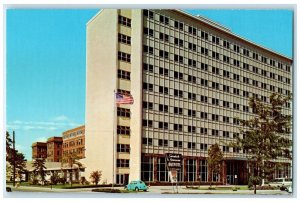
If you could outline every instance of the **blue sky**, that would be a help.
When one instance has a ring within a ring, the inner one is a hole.
[[[43,141],[52,136],[60,136],[63,131],[84,124],[85,117],[85,26],[87,21],[99,11],[97,9],[89,10],[27,10],[14,9],[7,10],[6,39],[7,52],[6,63],[6,114],[7,130],[16,132],[16,147],[25,154],[27,159],[31,159],[31,144],[36,141]],[[282,10],[266,10],[262,11],[252,10],[186,10],[194,15],[199,14],[217,22],[231,29],[234,33],[287,56],[292,57],[292,11]]]

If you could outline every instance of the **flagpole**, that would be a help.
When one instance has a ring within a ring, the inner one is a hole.
[[[112,178],[112,188],[114,188],[114,184],[115,170],[115,132],[116,122],[115,124],[116,120],[116,96],[115,89],[113,94],[114,96],[114,102],[113,106],[114,104],[113,120],[113,163]]]

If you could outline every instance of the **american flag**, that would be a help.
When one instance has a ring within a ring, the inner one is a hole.
[[[133,98],[130,94],[128,95],[126,94],[116,93],[116,103],[119,104],[133,104],[134,102]]]

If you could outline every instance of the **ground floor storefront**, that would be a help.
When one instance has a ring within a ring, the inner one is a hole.
[[[250,169],[246,160],[228,159],[225,158],[222,162],[220,172],[211,174],[210,169],[207,163],[207,159],[203,157],[197,157],[183,156],[182,160],[182,164],[181,168],[177,170],[177,181],[181,184],[188,184],[192,185],[201,184],[203,185],[213,183],[213,184],[228,185],[244,185],[248,184],[248,179],[250,174]],[[141,170],[141,180],[153,184],[170,184],[169,171],[165,155],[142,154]],[[290,164],[286,164],[277,168],[271,177],[273,178],[286,177],[291,178],[291,169]]]

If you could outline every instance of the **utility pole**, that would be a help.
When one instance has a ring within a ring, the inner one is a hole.
[[[15,182],[16,168],[16,163],[15,158],[16,158],[15,154],[16,156],[15,143],[15,131],[13,131],[13,151],[12,149],[13,155],[13,188],[15,186]]]

